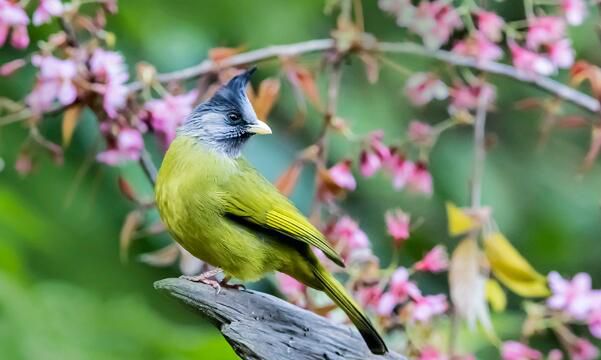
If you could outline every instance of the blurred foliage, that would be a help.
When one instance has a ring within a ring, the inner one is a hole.
[[[55,166],[43,155],[35,172],[27,178],[19,178],[13,165],[26,132],[19,123],[0,130],[0,359],[230,359],[236,357],[217,331],[178,304],[152,290],[152,281],[177,274],[177,269],[152,269],[135,261],[135,254],[161,246],[167,239],[160,236],[135,242],[129,264],[119,263],[118,236],[123,219],[131,206],[118,190],[116,178],[121,173],[139,189],[150,195],[151,189],[135,163],[117,170],[93,164],[94,153],[101,148],[94,120],[87,114],[76,130],[63,166]],[[499,97],[496,111],[490,116],[489,131],[498,140],[488,155],[484,185],[484,204],[492,206],[501,230],[542,274],[549,271],[601,273],[600,221],[601,175],[598,165],[583,177],[577,176],[578,166],[588,147],[589,134],[583,130],[556,130],[545,147],[538,147],[540,113],[512,108],[516,100],[545,94],[508,80],[494,78]],[[211,47],[244,45],[250,49],[272,44],[327,37],[334,20],[323,14],[323,0],[291,1],[262,0],[240,1],[122,0],[118,15],[109,19],[108,29],[117,35],[117,48],[127,56],[132,72],[134,63],[143,59],[156,65],[159,71],[170,71],[200,62]],[[384,265],[389,262],[390,239],[386,236],[383,215],[387,209],[398,206],[426,220],[404,247],[403,262],[415,261],[434,244],[457,245],[446,236],[445,200],[461,205],[466,203],[472,146],[470,129],[464,128],[444,134],[431,157],[436,194],[429,200],[393,192],[387,178],[360,179],[358,189],[344,203],[368,234]],[[356,133],[364,133],[376,127],[385,129],[387,141],[400,137],[411,118],[435,123],[446,119],[446,109],[440,104],[421,109],[411,108],[401,93],[405,76],[383,67],[378,85],[368,86],[361,64],[352,62],[345,66],[339,108],[340,116],[347,119]],[[283,84],[282,97],[270,119],[276,136],[252,140],[245,154],[269,179],[275,179],[288,165],[297,150],[316,137],[321,119],[310,109],[304,129],[290,132],[296,111],[290,86]],[[366,28],[384,40],[401,40],[405,35],[376,6],[375,1],[365,1]],[[579,57],[600,64],[601,51],[591,22],[572,34]],[[509,311],[493,319],[501,337],[517,337],[520,303],[509,297]],[[1,96],[22,97],[32,83],[32,69],[10,79],[0,79]],[[313,174],[306,170],[292,198],[305,211],[310,206]],[[397,58],[408,69],[422,70],[445,65],[412,57]],[[332,157],[356,156],[358,151],[340,139],[333,140]],[[419,280],[427,292],[446,288],[445,277],[422,276]],[[47,117],[42,131],[51,139],[59,142],[59,118]],[[522,9],[507,1],[498,5],[505,18],[520,18]],[[471,349],[479,349],[485,340],[479,336],[464,335],[461,340]],[[259,78],[272,74],[276,69],[270,61],[260,66]],[[56,29],[56,23],[36,30],[32,36],[39,38]],[[15,50],[2,48],[0,62],[19,56]],[[496,351],[477,353],[479,359],[498,357]],[[318,66],[318,56],[307,56],[304,61]]]

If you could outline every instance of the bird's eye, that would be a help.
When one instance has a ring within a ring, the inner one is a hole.
[[[235,112],[231,112],[229,113],[228,114],[228,118],[232,121],[237,122],[241,120],[241,115]]]

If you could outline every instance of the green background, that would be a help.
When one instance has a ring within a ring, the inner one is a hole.
[[[128,264],[119,261],[118,238],[123,219],[133,207],[120,193],[116,181],[121,173],[142,193],[152,192],[136,163],[115,169],[96,164],[87,165],[102,146],[94,119],[87,113],[77,129],[63,166],[55,166],[46,156],[41,156],[33,174],[22,179],[14,170],[14,161],[27,132],[19,123],[0,129],[0,233],[0,359],[231,359],[236,357],[216,330],[183,306],[152,290],[154,280],[178,275],[177,268],[152,268],[136,261],[136,255],[159,247],[168,240],[160,235],[135,242]],[[545,147],[538,146],[541,112],[514,109],[515,101],[544,94],[533,88],[493,76],[499,94],[496,109],[489,117],[488,131],[498,140],[487,158],[483,203],[492,206],[499,227],[542,274],[555,269],[568,275],[581,271],[589,272],[598,286],[601,268],[600,171],[597,165],[583,177],[578,175],[578,167],[587,149],[590,135],[586,129],[556,130]],[[336,21],[323,14],[322,0],[300,1],[255,0],[197,1],[126,0],[119,3],[120,12],[109,19],[108,29],[117,35],[117,49],[125,54],[133,75],[135,63],[142,60],[155,64],[161,73],[199,63],[211,47],[244,45],[249,49],[326,37]],[[459,128],[444,134],[431,155],[435,192],[431,200],[393,191],[388,178],[379,175],[372,179],[359,179],[358,189],[343,204],[367,232],[384,265],[389,261],[391,243],[385,232],[383,212],[396,206],[426,220],[403,249],[402,263],[412,263],[434,244],[443,243],[452,249],[457,242],[445,233],[444,201],[466,204],[472,145],[470,128]],[[379,127],[385,129],[387,142],[402,137],[409,121],[415,119],[436,123],[448,117],[444,101],[419,110],[410,106],[401,92],[405,76],[383,67],[378,84],[368,85],[362,65],[354,59],[345,65],[338,112],[359,135]],[[310,109],[305,128],[292,133],[287,130],[296,113],[291,86],[283,84],[281,99],[269,119],[276,135],[252,139],[245,154],[269,179],[275,179],[287,166],[297,151],[315,139],[322,118]],[[365,1],[366,28],[382,40],[406,40],[408,35],[377,9],[376,1]],[[579,57],[598,64],[601,56],[593,15],[584,26],[570,31]],[[33,85],[33,69],[29,68],[10,79],[0,78],[0,96],[22,98]],[[519,335],[520,300],[511,296],[509,312],[493,316],[501,337],[508,338]],[[305,171],[293,198],[306,212],[313,192],[311,171]],[[410,70],[447,70],[443,64],[415,57],[398,56],[393,58]],[[479,337],[464,336],[466,349],[478,352],[478,358],[497,358],[498,354]],[[40,128],[47,137],[60,143],[60,117],[47,117]],[[420,277],[420,284],[428,293],[447,289],[444,275]],[[358,152],[339,138],[333,138],[333,160]],[[522,9],[507,2],[497,9],[508,19],[523,18]],[[273,61],[262,65],[256,79],[281,75]],[[42,39],[56,29],[56,23],[32,31],[33,40]],[[0,63],[23,54],[6,46],[0,50]],[[305,63],[318,65],[319,56],[308,56]],[[552,345],[551,338],[539,338],[543,347]],[[577,109],[566,105],[565,114],[579,113]],[[324,80],[321,74],[318,80],[323,91]],[[263,288],[274,288],[265,282]]]

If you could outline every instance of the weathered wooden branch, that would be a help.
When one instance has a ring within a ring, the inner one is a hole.
[[[261,360],[310,360],[338,360],[347,359],[366,360],[387,359],[406,360],[406,358],[396,353],[391,353],[381,356],[371,354],[358,333],[354,328],[335,324],[325,318],[303,309],[270,295],[248,290],[222,289],[219,294],[210,286],[181,279],[172,278],[159,281],[154,284],[156,289],[164,291],[198,311],[216,325],[225,338],[240,357],[244,359]]]

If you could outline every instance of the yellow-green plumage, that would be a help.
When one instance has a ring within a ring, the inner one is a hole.
[[[227,274],[243,280],[256,280],[273,271],[281,271],[311,287],[326,292],[333,301],[344,310],[363,336],[373,353],[386,353],[386,346],[370,322],[333,276],[325,270],[309,247],[316,246],[339,264],[343,263],[322,235],[301,213],[242,157],[232,158],[206,148],[190,137],[180,135],[174,140],[166,154],[157,179],[156,190],[157,205],[162,218],[174,238],[193,255],[212,265],[223,269]]]

